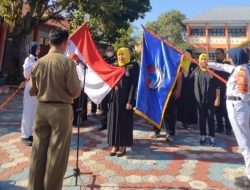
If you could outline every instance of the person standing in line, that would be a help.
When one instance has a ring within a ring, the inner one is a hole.
[[[226,130],[226,134],[230,136],[231,134],[232,136],[232,129],[228,116],[226,108],[226,85],[217,79],[220,86],[220,105],[216,107],[215,108],[215,112],[217,124],[216,132],[221,133],[224,131],[224,127]],[[217,48],[215,54],[216,52],[216,61],[217,63],[230,64],[225,60],[226,56],[223,49],[219,48]],[[227,81],[229,76],[229,74],[221,71],[214,72],[223,78]],[[223,125],[223,119],[224,117],[225,122]]]
[[[199,118],[200,136],[201,134],[200,140],[200,144],[202,145],[206,143],[206,135],[207,123],[208,125],[208,133],[209,139],[208,137],[209,142],[212,146],[216,146],[215,137],[215,131],[214,110],[216,105],[217,107],[220,103],[220,91],[218,83],[212,75],[205,70],[207,69],[202,66],[207,63],[209,59],[207,54],[201,54],[199,57],[199,67],[196,68],[193,73],[194,75],[194,87],[195,97],[198,104]]]
[[[76,65],[71,58],[66,57],[64,54],[68,46],[68,32],[60,29],[53,29],[49,35],[49,42],[51,47],[48,54],[38,60],[32,69],[31,76],[30,90],[29,91],[31,96],[37,96],[38,102],[34,130],[32,152],[29,174],[28,190],[62,190],[63,178],[67,167],[69,152],[72,131],[73,113],[72,105],[73,99],[79,96],[81,91],[80,83],[76,69]]]
[[[164,114],[162,125],[162,127],[165,127],[166,133],[166,141],[169,142],[173,143],[174,141],[175,132],[176,118],[177,118],[176,105],[177,101],[180,96],[181,92],[182,80],[182,72],[180,71],[177,75],[177,79],[174,85],[174,88],[172,92],[169,92],[173,94],[171,94],[165,111]],[[160,129],[154,126],[153,127],[154,134],[150,136],[152,137],[150,138],[157,139],[159,136],[160,138]]]
[[[117,51],[118,67],[122,67],[126,70],[125,73],[116,86],[112,89],[109,108],[108,113],[107,123],[108,131],[108,143],[112,148],[109,156],[113,156],[117,155],[119,157],[125,155],[127,146],[133,146],[133,103],[136,91],[136,84],[137,82],[135,78],[136,74],[136,70],[130,60],[131,55],[128,48],[121,48]]]
[[[37,107],[38,101],[37,102],[37,97],[29,95],[29,81],[27,81],[25,85],[24,91],[23,104],[23,109],[21,127],[21,140],[25,145],[30,146],[32,145],[33,137],[32,137],[34,121],[35,121],[35,115]],[[36,42],[31,42],[29,46],[29,55],[25,60],[23,66],[23,74],[26,80],[30,79],[31,70],[34,63],[38,60],[38,56],[40,52],[40,45]]]
[[[250,67],[248,63],[248,56],[244,50],[240,48],[233,48],[228,51],[230,65],[229,64],[209,63],[205,63],[204,66],[217,70],[226,72],[230,74],[229,78],[227,82],[226,95],[226,102],[227,110],[230,122],[235,135],[236,139],[245,162],[245,168],[246,176],[243,176],[235,178],[235,185],[240,188],[249,189],[250,187],[250,126],[249,128],[250,110],[249,106],[250,98]]]
[[[191,128],[195,128],[196,125],[198,120],[197,109],[196,101],[194,91],[194,77],[192,73],[197,66],[196,64],[192,63],[191,63],[189,67],[187,72],[183,71],[182,78],[182,85],[180,98],[177,101],[177,120],[180,121],[185,129]],[[191,49],[187,49],[186,48],[185,53],[187,53],[192,57],[193,57],[193,53]]]

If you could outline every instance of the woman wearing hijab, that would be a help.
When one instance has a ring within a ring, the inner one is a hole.
[[[248,64],[248,57],[246,53],[243,49],[239,48],[234,48],[228,51],[229,57],[229,62],[232,64],[207,63],[208,67],[213,69],[230,73],[230,75],[226,85],[227,86],[226,93],[227,98],[226,102],[229,119],[231,124],[238,144],[242,154],[245,162],[246,176],[239,177],[235,179],[235,185],[239,187],[248,188],[250,187],[250,131],[249,122],[250,112],[248,104],[250,100],[249,86],[250,72],[250,68]]]
[[[182,122],[183,126],[185,129],[194,127],[197,123],[198,118],[197,113],[197,109],[195,97],[194,92],[194,77],[192,73],[197,66],[197,65],[193,63],[192,62],[186,72],[187,73],[183,72],[182,77],[182,85],[180,98],[177,101],[177,120]],[[190,49],[186,49],[184,53],[188,53],[192,58],[193,54],[193,53]]]
[[[25,145],[30,146],[32,145],[33,137],[32,139],[33,126],[35,119],[35,115],[38,102],[36,97],[34,96],[30,96],[29,93],[29,80],[25,85],[24,91],[23,104],[23,110],[21,128],[21,140]],[[29,46],[29,55],[25,60],[23,66],[23,74],[26,80],[30,78],[31,71],[32,69],[32,65],[37,61],[39,53],[40,53],[40,45],[36,42],[31,42]]]
[[[136,81],[135,77],[136,75],[134,65],[130,61],[131,56],[128,48],[120,48],[117,52],[118,66],[126,69],[125,73],[121,79],[111,92],[111,96],[109,108],[108,113],[107,123],[108,131],[108,143],[112,148],[111,153],[110,151],[110,156],[114,156],[117,155],[118,157],[123,156],[126,152],[126,147],[133,145],[133,103],[135,97]]]
[[[208,130],[209,142],[212,146],[216,146],[215,139],[215,131],[214,110],[215,110],[214,106],[218,106],[220,102],[219,103],[220,99],[219,93],[220,94],[219,86],[217,82],[213,76],[207,72],[206,71],[206,70],[202,65],[207,63],[209,59],[207,54],[201,54],[199,57],[199,67],[197,67],[194,71],[194,92],[197,103],[199,115],[199,119],[200,135],[201,135],[200,140],[200,144],[202,145],[206,143],[206,127],[208,123]]]

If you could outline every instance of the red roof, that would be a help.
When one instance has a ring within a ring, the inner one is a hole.
[[[50,19],[52,20],[47,21],[45,24],[49,26],[55,27],[59,27],[65,30],[70,30],[70,25],[69,21],[65,19],[66,20],[57,21]]]

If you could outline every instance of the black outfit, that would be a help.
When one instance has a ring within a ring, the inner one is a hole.
[[[215,133],[214,109],[214,104],[216,97],[216,89],[219,88],[217,81],[212,75],[205,71],[202,71],[198,66],[194,71],[195,80],[194,81],[194,87],[195,97],[198,104],[199,117],[200,135],[202,136],[206,136],[206,121],[208,121],[209,135],[210,137],[214,137]]]
[[[172,136],[172,138],[175,134],[176,115],[176,100],[173,94],[173,92],[170,96],[166,109],[164,115],[163,120],[163,124],[162,124],[165,128],[166,132],[166,136]],[[160,129],[154,127],[155,137],[156,135],[155,139],[160,133]],[[174,90],[173,91],[174,93]]]
[[[77,113],[77,109],[79,109],[79,105],[82,110],[82,115],[81,113],[80,118],[82,122],[86,120],[87,120],[87,100],[88,98],[86,94],[82,91],[81,92],[81,102],[79,102],[80,98],[80,97],[77,98],[73,100],[73,110],[74,116],[73,125],[76,126],[77,124],[77,118],[78,114]]]
[[[198,121],[197,114],[197,109],[195,96],[194,91],[194,75],[192,75],[192,73],[197,66],[193,63],[192,63],[189,68],[188,76],[186,77],[185,78],[183,74],[182,81],[182,85],[180,98],[177,101],[177,120],[182,122],[184,124],[197,124],[197,119]]]
[[[217,127],[216,131],[219,132],[223,132],[225,126],[226,131],[230,133],[231,133],[232,129],[228,116],[228,115],[226,107],[226,85],[220,81],[221,80],[215,79],[217,80],[219,85],[220,85],[220,104],[219,106],[215,108],[216,119],[217,123]],[[229,75],[230,74],[222,71],[215,71],[216,75],[217,74],[226,80],[228,80]],[[223,117],[225,121],[225,124],[223,124]],[[228,64],[228,62],[223,62],[224,64]]]
[[[127,103],[132,104],[135,96],[136,83],[135,80],[136,71],[132,63],[125,66],[126,72],[120,80],[118,84],[114,88],[111,93],[110,103],[108,113],[107,123],[108,127],[108,144],[111,146],[129,146],[133,145],[133,110],[127,110],[126,107]]]
[[[97,104],[95,104],[95,103],[91,101],[91,111],[92,113],[96,113],[97,109]]]
[[[166,135],[174,136],[175,134],[176,115],[176,102],[175,98],[172,93],[169,99],[165,113],[164,112],[163,125],[165,126],[166,130]]]

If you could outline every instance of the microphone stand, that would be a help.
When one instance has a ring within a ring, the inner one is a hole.
[[[82,183],[82,185],[84,185],[80,177],[81,173],[82,174],[79,168],[79,152],[80,134],[80,128],[81,116],[83,111],[82,106],[83,108],[83,97],[82,97],[84,92],[85,84],[86,71],[87,67],[79,58],[76,62],[77,64],[81,64],[82,67],[83,65],[84,72],[83,85],[82,83],[81,95],[79,96],[78,103],[78,108],[76,109],[77,117],[77,143],[76,160],[76,165],[74,169],[73,170],[73,174],[63,179],[71,178],[70,177],[74,176],[75,178],[75,186],[79,185],[78,184],[78,177],[79,177]],[[92,173],[87,173],[90,174]]]

